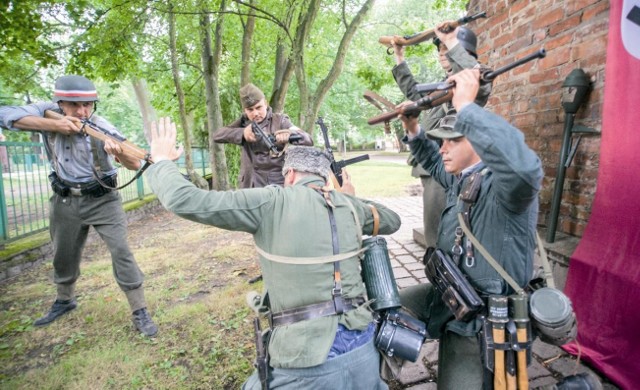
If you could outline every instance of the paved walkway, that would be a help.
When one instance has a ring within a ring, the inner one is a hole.
[[[402,220],[402,225],[399,231],[390,236],[386,237],[388,250],[397,284],[399,289],[416,284],[428,282],[425,276],[422,261],[424,248],[413,240],[413,229],[422,228],[422,196],[387,198],[374,199],[399,213]],[[564,377],[584,372],[590,372],[594,374],[604,382],[603,387],[608,390],[618,389],[578,360],[557,347],[536,340],[533,345],[532,350],[533,361],[528,370],[531,389],[544,389],[549,388]],[[428,340],[422,348],[420,357],[416,363],[406,362],[400,375],[399,381],[405,389],[418,390],[436,390],[437,374],[438,340]]]

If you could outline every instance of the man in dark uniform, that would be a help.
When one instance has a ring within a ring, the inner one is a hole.
[[[100,141],[83,134],[81,127],[71,119],[90,119],[99,126],[118,134],[117,129],[104,119],[93,114],[98,100],[97,92],[92,82],[83,76],[69,75],[56,79],[53,102],[43,102],[20,107],[0,106],[0,126],[11,129],[38,131],[42,134],[52,171],[49,176],[55,193],[50,200],[50,230],[54,252],[54,281],[57,287],[57,297],[50,310],[46,315],[35,321],[34,326],[48,325],[62,315],[76,308],[75,285],[80,273],[80,263],[89,228],[93,226],[107,246],[111,254],[114,277],[126,296],[132,311],[132,320],[137,330],[147,336],[155,335],[158,329],[147,310],[143,287],[143,276],[127,244],[127,223],[120,194],[110,188],[116,187],[117,168],[112,163],[113,156],[124,166],[131,170],[139,170],[141,161],[124,153],[118,144],[110,140]],[[46,109],[65,115],[63,119],[44,118]]]
[[[452,103],[459,114],[444,116],[438,129],[428,131],[426,135],[443,140],[441,146],[425,136],[424,130],[419,127],[417,118],[401,117],[407,135],[405,139],[416,159],[446,190],[446,202],[438,232],[437,246],[451,257],[481,297],[512,294],[513,290],[464,235],[458,235],[460,225],[458,214],[467,214],[471,232],[521,288],[532,278],[538,207],[538,196],[543,175],[540,159],[526,144],[522,133],[500,117],[485,110],[475,103],[479,89],[479,70],[466,69],[450,77],[448,81],[455,83]],[[430,283],[406,288],[400,291],[402,305],[427,324],[429,335],[439,338],[438,389],[482,389],[483,371],[477,334],[481,327],[479,320],[457,321],[442,300],[441,296]],[[475,179],[480,180],[478,195],[469,210],[459,196],[466,184]]]
[[[312,146],[313,142],[307,133],[293,125],[288,116],[283,113],[273,113],[266,101],[263,92],[253,84],[248,84],[240,89],[240,98],[243,109],[243,114],[239,119],[227,126],[218,129],[214,134],[214,141],[218,143],[230,143],[242,146],[240,174],[238,182],[240,188],[255,188],[273,184],[283,186],[284,178],[281,171],[284,159],[282,151],[288,142],[291,135],[298,135],[303,138],[293,144]],[[270,151],[265,142],[256,136],[252,129],[252,122],[256,122],[267,136],[273,135],[280,153],[276,155]]]

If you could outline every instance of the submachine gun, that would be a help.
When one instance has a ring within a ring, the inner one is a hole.
[[[402,114],[408,116],[417,116],[422,111],[442,104],[451,100],[453,96],[451,89],[455,86],[455,83],[445,82],[436,83],[418,84],[413,88],[416,92],[429,94],[417,100],[411,104],[383,113],[369,119],[367,123],[372,125],[397,119],[398,115]],[[518,60],[495,70],[484,68],[480,69],[480,83],[490,83],[498,76],[526,63],[535,59],[546,57],[546,50],[543,48]]]
[[[280,155],[282,152],[282,150],[278,150],[277,146],[275,145],[276,139],[273,134],[267,135],[255,121],[251,121],[252,130],[258,139],[263,141],[269,149],[273,155]],[[289,143],[297,142],[303,139],[302,135],[296,134],[291,134],[289,138]]]
[[[340,161],[336,161],[334,157],[333,151],[331,147],[328,135],[328,131],[323,121],[322,117],[318,117],[316,124],[318,124],[322,132],[325,145],[325,151],[330,155],[331,161],[331,169],[334,177],[331,179],[335,179],[334,186],[337,189],[341,189],[343,181],[342,176],[342,168],[352,164],[367,160],[370,158],[368,154],[363,155],[348,159]]]

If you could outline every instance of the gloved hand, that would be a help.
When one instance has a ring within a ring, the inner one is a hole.
[[[284,144],[288,143],[290,135],[291,135],[291,130],[289,129],[282,129],[275,132],[276,142],[278,144]]]

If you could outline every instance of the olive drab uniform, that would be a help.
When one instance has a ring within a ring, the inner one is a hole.
[[[238,181],[239,188],[257,188],[272,184],[283,186],[284,178],[282,174],[283,156],[273,156],[265,143],[260,140],[254,143],[246,142],[243,138],[244,128],[251,123],[244,113],[239,119],[228,125],[217,130],[214,134],[213,138],[216,143],[230,143],[242,146],[241,159],[241,166]],[[270,106],[264,119],[259,125],[268,136],[279,130],[292,128],[293,124],[287,115],[283,113],[273,113]],[[291,133],[302,135],[303,139],[294,143],[297,145],[303,145],[310,146],[314,144],[306,132],[299,130]]]
[[[325,184],[321,177],[313,175],[304,177],[290,187],[269,186],[264,188],[227,192],[201,191],[183,179],[173,163],[162,161],[149,168],[147,177],[163,205],[179,216],[195,221],[224,229],[251,233],[259,253],[301,259],[333,255],[333,237],[326,199],[315,189]],[[379,376],[379,355],[371,340],[366,345],[327,361],[339,324],[347,329],[365,330],[372,324],[372,313],[366,304],[341,314],[314,318],[276,327],[272,331],[268,347],[270,358],[270,386],[281,389],[343,388],[352,388],[383,389],[387,387]],[[312,264],[288,264],[271,261],[259,255],[265,290],[262,295],[268,293],[269,309],[274,313],[331,300],[334,283],[334,263]],[[374,220],[369,202],[331,190],[328,196],[333,207],[340,253],[348,253],[360,250],[359,235],[372,233]],[[357,255],[340,262],[343,297],[357,299],[365,294]],[[379,216],[379,234],[391,234],[400,227],[399,215],[381,205],[375,203]],[[255,373],[243,388],[259,388],[260,384]],[[354,211],[361,224],[360,232],[355,222]]]
[[[532,276],[539,192],[543,175],[539,158],[525,143],[523,134],[500,117],[485,110],[473,103],[462,109],[458,114],[454,130],[466,136],[482,161],[466,170],[458,177],[446,173],[436,142],[427,139],[422,131],[413,139],[405,139],[417,161],[429,171],[432,175],[446,190],[446,202],[438,232],[438,247],[454,258],[452,251],[455,243],[458,215],[464,208],[458,196],[467,179],[475,172],[481,172],[482,180],[478,198],[470,212],[470,224],[472,232],[487,250],[521,287],[525,286]],[[429,285],[421,285],[407,288],[401,291],[402,304],[428,324],[428,333],[440,339],[438,389],[479,389],[482,382],[482,369],[479,345],[475,336],[481,327],[478,320],[463,322],[454,320],[452,314],[442,301],[441,296]],[[512,292],[509,286],[479,251],[474,251],[474,262],[465,261],[465,254],[460,258],[458,266],[483,299],[492,294],[506,295]]]

